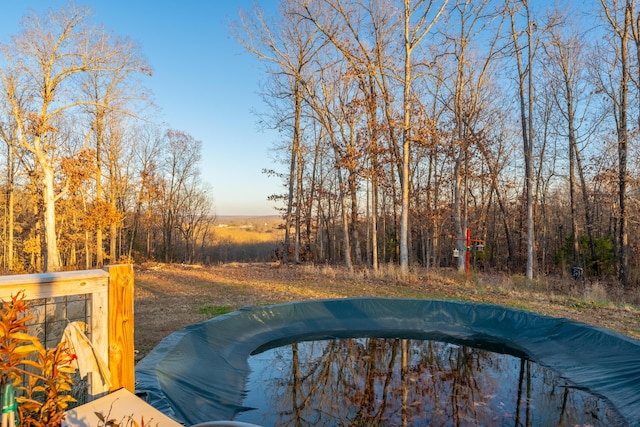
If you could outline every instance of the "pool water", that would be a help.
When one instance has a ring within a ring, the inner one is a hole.
[[[621,425],[618,414],[606,401],[581,390],[573,388],[554,372],[530,361],[481,349],[436,341],[405,339],[351,338],[301,342],[268,350],[250,357],[248,361],[251,371],[243,404],[247,409],[237,414],[234,420],[268,426],[344,426],[423,426],[427,425],[456,426],[582,425],[599,426]]]

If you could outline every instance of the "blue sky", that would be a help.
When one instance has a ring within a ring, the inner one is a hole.
[[[93,10],[92,20],[118,35],[129,37],[141,46],[153,70],[153,77],[146,80],[147,87],[153,91],[155,100],[161,111],[161,119],[172,128],[187,132],[203,143],[202,162],[202,176],[212,187],[217,215],[272,215],[277,213],[266,197],[283,190],[280,182],[261,173],[263,168],[274,168],[272,148],[279,137],[276,132],[260,130],[254,112],[265,108],[259,95],[259,83],[265,76],[258,61],[247,53],[228,32],[228,21],[237,19],[239,8],[249,9],[256,2],[264,9],[275,8],[276,0],[182,0],[178,1],[158,0],[88,0],[75,3],[89,5]],[[31,8],[39,12],[50,8],[58,8],[67,4],[67,0],[0,0],[0,40],[4,41],[20,30],[20,20]]]

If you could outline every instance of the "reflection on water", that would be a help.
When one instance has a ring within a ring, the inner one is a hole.
[[[270,426],[316,426],[320,425],[381,426],[532,426],[617,425],[617,414],[599,398],[570,387],[553,372],[529,361],[480,349],[433,341],[397,339],[359,338],[303,342],[273,349],[248,358],[252,373],[247,383],[248,390],[244,405],[251,409],[238,414],[234,420]]]

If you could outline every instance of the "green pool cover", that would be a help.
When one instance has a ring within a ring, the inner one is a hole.
[[[252,354],[295,342],[321,339],[366,337],[428,339],[481,348],[530,360],[553,370],[571,384],[607,401],[629,425],[640,426],[640,341],[608,330],[565,319],[549,317],[495,305],[433,300],[371,298],[353,298],[289,303],[277,305],[248,307],[186,328],[168,336],[136,366],[136,392],[161,411],[186,425],[216,420],[228,420],[241,410],[249,371],[247,359]]]

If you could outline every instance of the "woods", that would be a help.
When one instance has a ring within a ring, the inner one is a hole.
[[[33,13],[24,17],[22,31],[0,46],[0,137],[4,143],[1,258],[3,271],[53,271],[93,267],[122,260],[153,258],[189,262],[194,255],[194,250],[211,220],[212,202],[208,187],[199,180],[200,142],[184,132],[153,124],[153,101],[143,83],[152,73],[139,47],[127,39],[118,37],[92,22],[89,8],[70,6],[59,10],[50,10],[41,16]]]
[[[635,0],[601,0],[586,11],[568,2],[553,3],[510,0],[403,1],[282,0],[272,17],[259,8],[243,10],[231,30],[242,45],[265,65],[265,98],[272,108],[268,121],[285,136],[280,156],[290,173],[281,175],[288,192],[279,196],[287,234],[285,255],[299,262],[304,249],[305,259],[377,269],[380,263],[397,263],[405,273],[410,265],[453,266],[464,271],[467,252],[477,268],[523,274],[529,279],[549,274],[615,278],[623,288],[638,286],[639,241],[633,232],[638,222],[637,173],[637,140],[640,117],[638,6]],[[473,236],[473,246],[466,241],[467,229]]]
[[[241,10],[229,30],[243,48],[264,66],[263,97],[269,112],[258,119],[279,132],[276,165],[266,171],[282,181],[283,192],[269,196],[282,214],[284,242],[274,253],[285,263],[309,262],[342,265],[351,270],[397,264],[404,275],[414,266],[464,269],[468,258],[476,269],[525,275],[528,280],[549,274],[613,280],[626,290],[639,285],[640,242],[636,234],[639,212],[637,137],[640,124],[640,13],[636,0],[602,0],[580,9],[568,2],[535,4],[527,0],[408,0],[402,1],[280,0],[277,11]],[[51,271],[99,266],[121,260],[179,262],[213,262],[216,245],[211,187],[200,176],[202,142],[192,137],[188,130],[155,123],[157,107],[144,83],[153,75],[140,47],[95,24],[88,8],[72,6],[25,18],[22,31],[0,45],[0,137],[5,144],[0,159],[3,168],[0,259],[3,271]]]

